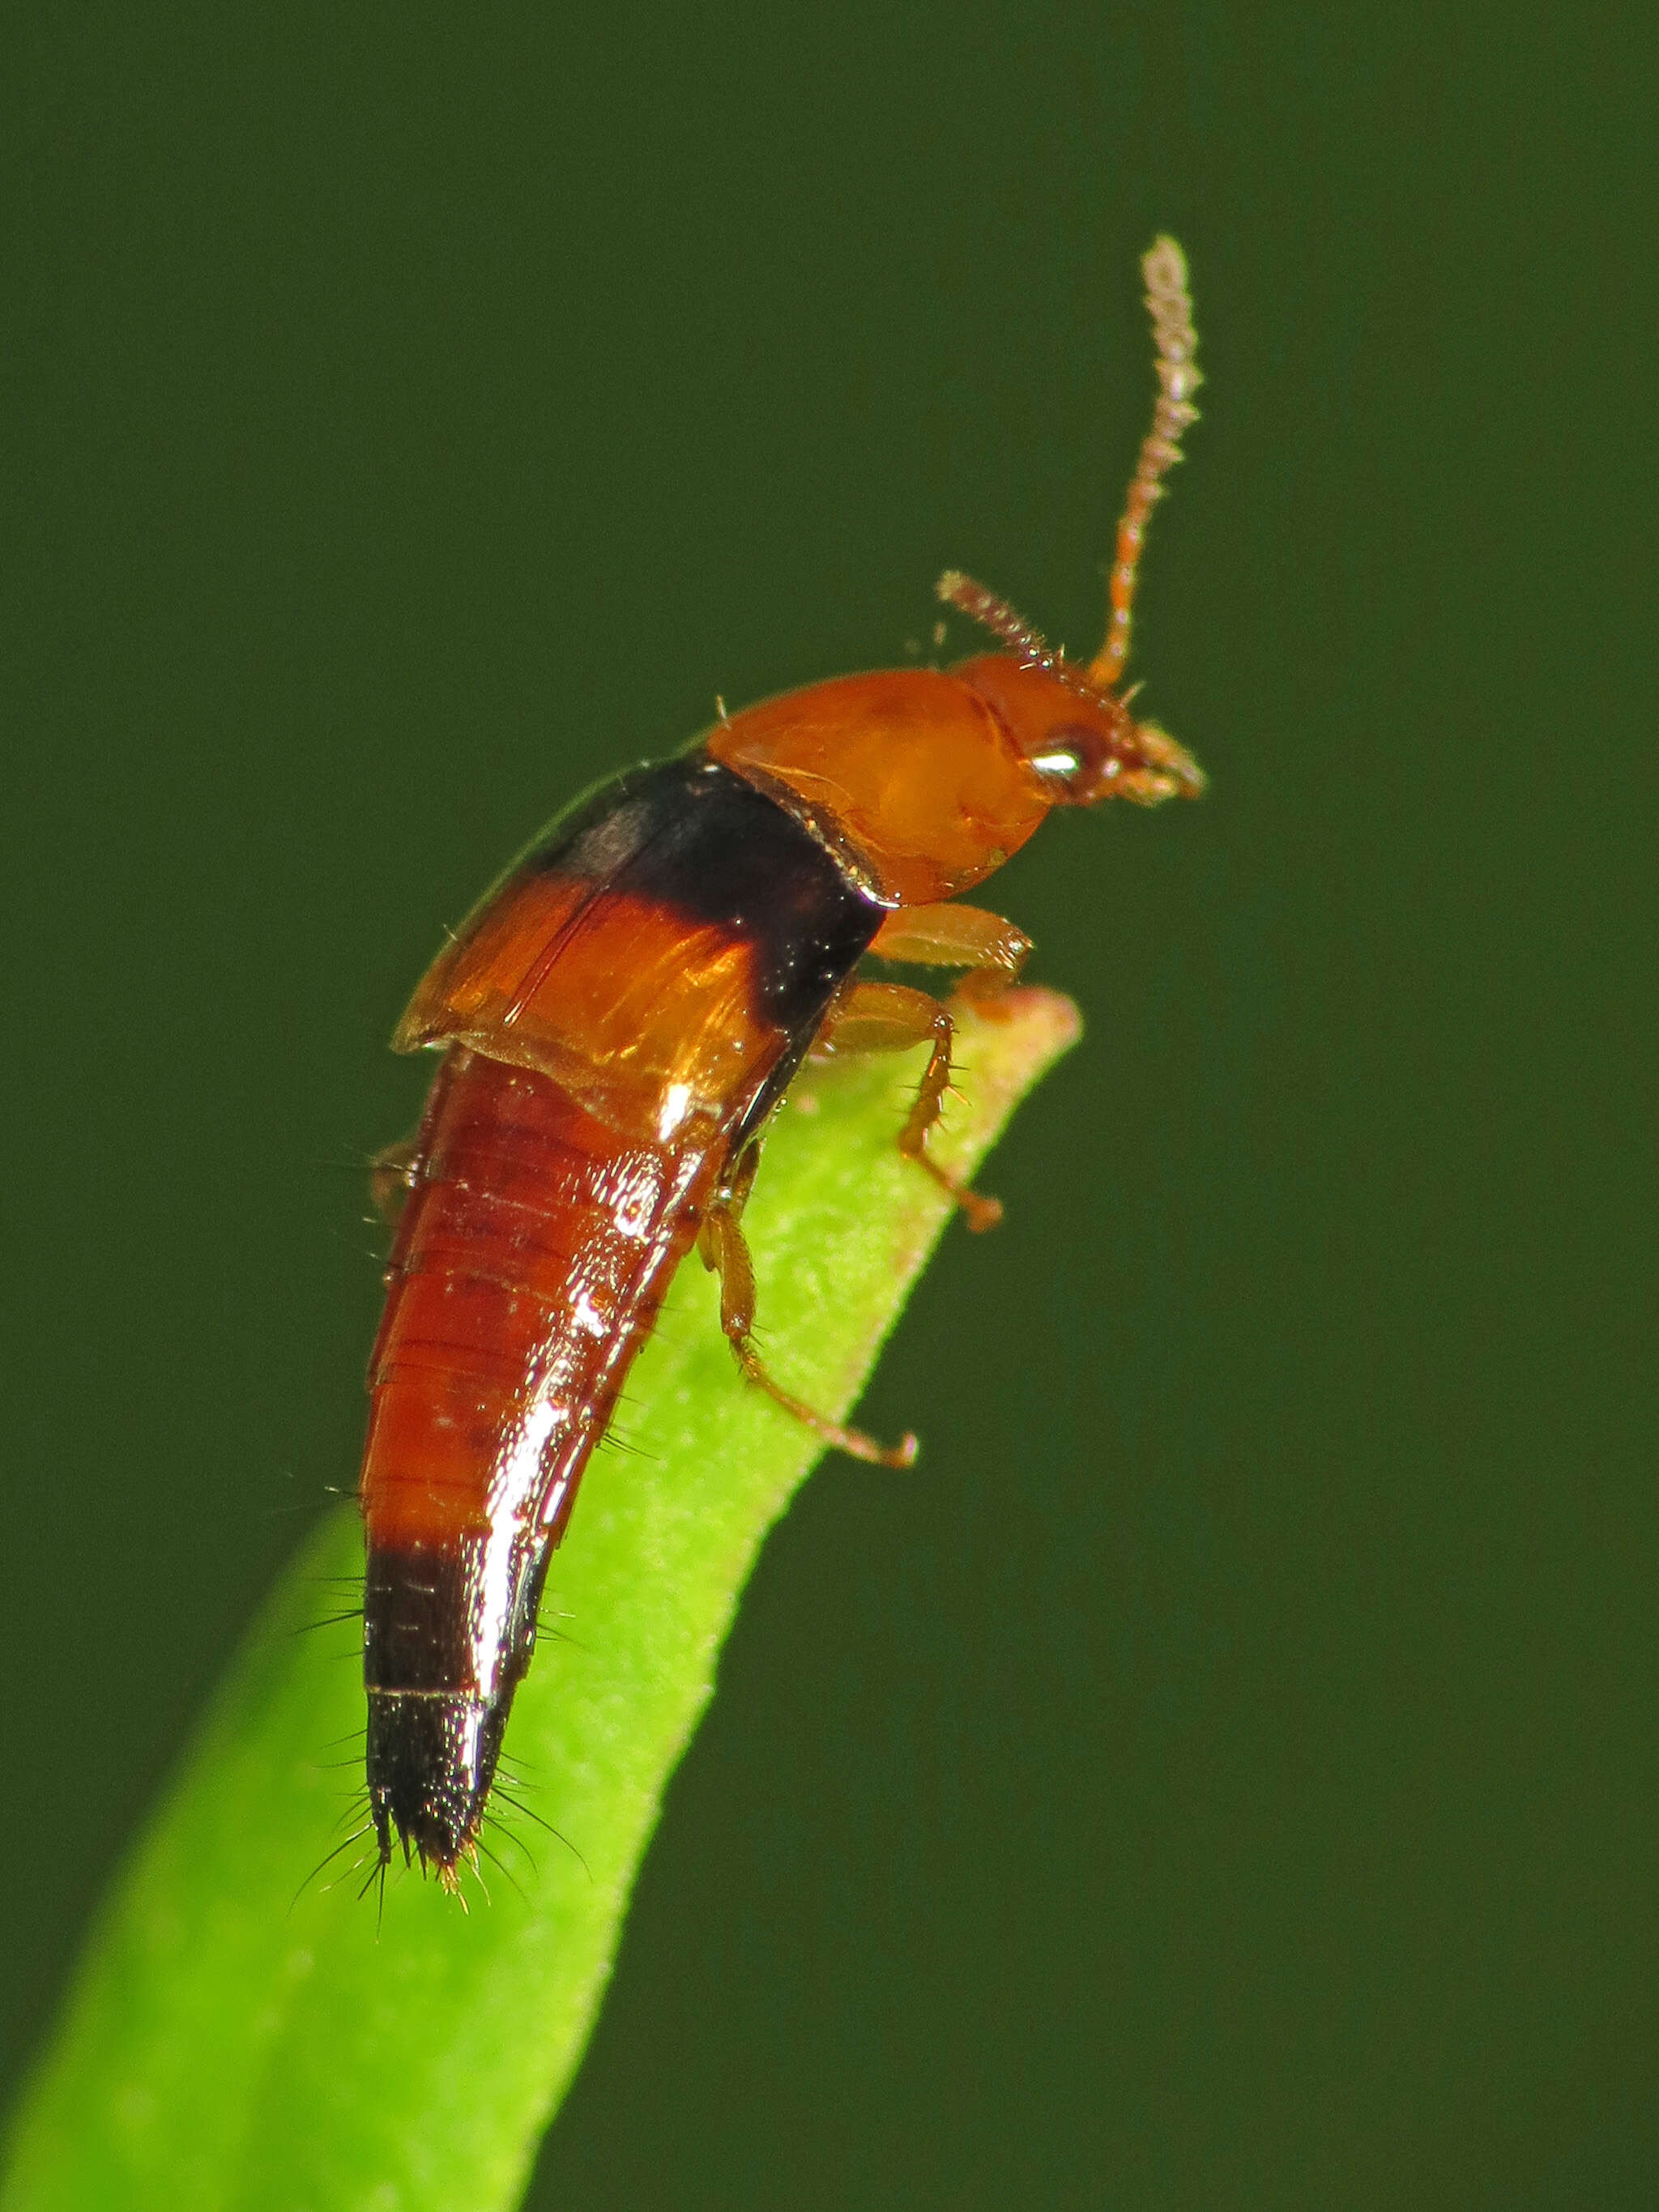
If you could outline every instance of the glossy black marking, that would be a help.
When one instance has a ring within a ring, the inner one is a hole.
[[[545,872],[589,878],[600,890],[660,905],[697,924],[714,924],[752,945],[755,1011],[787,1032],[816,1029],[834,994],[870,943],[885,915],[846,874],[825,848],[784,809],[725,766],[695,750],[650,769],[630,769],[586,798],[520,861],[514,877]]]
[[[394,1836],[408,1857],[412,1853],[441,1869],[451,1868],[476,1837],[494,1778],[512,1701],[511,1693],[489,1701],[460,1695],[406,1693],[371,1689],[368,1699],[367,1771],[371,1815],[382,1863],[391,1859]]]
[[[453,1551],[427,1546],[370,1549],[365,1587],[364,1675],[368,1695],[366,1767],[370,1810],[382,1861],[390,1857],[393,1841],[440,1868],[448,1867],[475,1837],[490,1789],[513,1699],[534,1655],[537,1617],[552,1547],[526,1545],[514,1564],[514,1589],[495,1682],[483,1694],[474,1674],[486,1597],[483,1584],[483,1546],[470,1542]]]
[[[471,1686],[473,1633],[482,1597],[480,1577],[482,1545],[469,1545],[458,1553],[424,1546],[394,1551],[373,1547],[368,1559],[364,1595],[364,1671],[367,1687],[415,1691],[459,1690]]]

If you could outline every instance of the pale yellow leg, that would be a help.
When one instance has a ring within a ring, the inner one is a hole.
[[[960,994],[987,1010],[994,1009],[995,998],[1016,980],[1031,949],[1031,941],[1012,924],[988,910],[958,903],[940,903],[895,909],[881,925],[869,950],[878,957],[897,963],[960,968],[965,970],[957,987]]]
[[[897,1139],[900,1152],[921,1164],[951,1196],[964,1213],[969,1228],[978,1233],[996,1224],[1003,1214],[1000,1200],[978,1194],[933,1160],[924,1146],[927,1131],[939,1117],[950,1081],[954,1026],[946,1007],[925,993],[901,985],[860,983],[854,986],[834,1010],[814,1047],[815,1057],[833,1058],[849,1054],[904,1049],[928,1042],[933,1048],[916,1097]]]
[[[913,1465],[919,1448],[916,1436],[908,1432],[896,1447],[884,1447],[861,1431],[833,1421],[781,1388],[768,1373],[751,1342],[757,1292],[751,1258],[740,1226],[740,1215],[753,1179],[759,1154],[752,1147],[740,1162],[730,1184],[712,1201],[699,1230],[698,1248],[705,1266],[720,1278],[721,1325],[744,1377],[830,1445],[866,1462],[902,1468]]]

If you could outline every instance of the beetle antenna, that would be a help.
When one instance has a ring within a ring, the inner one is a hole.
[[[1068,660],[1062,651],[1049,647],[1042,636],[1000,596],[959,570],[946,570],[934,586],[939,601],[956,607],[994,635],[1025,668],[1042,671],[1065,687],[1088,699],[1095,707],[1118,720],[1126,742],[1135,727],[1124,702],[1100,684],[1093,672]]]
[[[934,589],[940,602],[954,606],[996,637],[1025,665],[1054,670],[1060,659],[1038,632],[1005,600],[985,586],[960,571],[951,568],[940,575]]]
[[[1186,750],[1155,724],[1137,722],[1129,712],[1127,701],[1101,681],[1098,659],[1085,670],[1053,648],[1000,597],[961,571],[947,570],[935,586],[937,598],[973,618],[1008,647],[1024,667],[1040,669],[1108,716],[1115,726],[1114,788],[1120,796],[1152,805],[1176,794],[1196,798],[1204,790],[1206,779]]]
[[[1141,261],[1155,345],[1155,368],[1159,386],[1150,430],[1140,448],[1117,532],[1109,586],[1109,614],[1105,640],[1086,672],[1104,690],[1115,687],[1127,658],[1139,568],[1151,511],[1163,492],[1162,479],[1182,457],[1180,443],[1183,433],[1199,418],[1191,397],[1203,380],[1195,361],[1196,337],[1185,255],[1173,238],[1160,234]]]

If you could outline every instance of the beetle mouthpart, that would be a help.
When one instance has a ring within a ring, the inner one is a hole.
[[[1157,724],[1135,724],[1134,735],[1146,765],[1126,772],[1118,783],[1121,795],[1143,804],[1156,804],[1172,797],[1196,799],[1206,791],[1208,778],[1190,753]]]

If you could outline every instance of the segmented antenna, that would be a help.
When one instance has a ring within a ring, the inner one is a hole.
[[[1160,235],[1141,261],[1156,350],[1155,368],[1160,387],[1150,432],[1143,442],[1118,528],[1109,586],[1110,611],[1104,642],[1088,669],[1088,676],[1103,689],[1116,686],[1127,658],[1139,568],[1150,512],[1163,492],[1162,479],[1181,458],[1180,439],[1199,416],[1191,397],[1203,380],[1195,362],[1196,338],[1185,256],[1174,239]]]
[[[1125,702],[1097,683],[1091,672],[1068,660],[1061,651],[1053,647],[1006,600],[975,579],[958,570],[947,570],[937,580],[934,594],[943,603],[953,605],[996,637],[1024,667],[1042,670],[1119,723],[1126,738],[1134,727]]]
[[[952,605],[991,633],[1025,665],[1054,670],[1061,658],[1047,643],[1041,635],[1000,596],[959,570],[945,570],[934,586],[937,598],[943,603]]]

